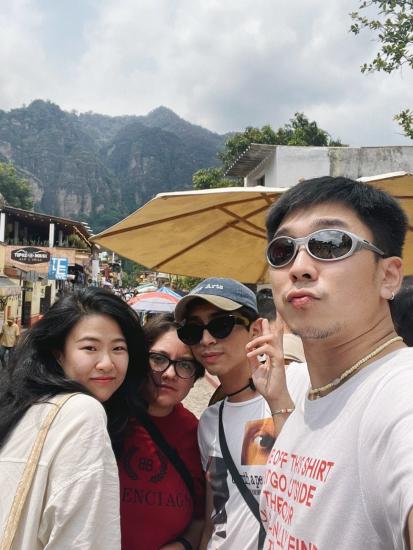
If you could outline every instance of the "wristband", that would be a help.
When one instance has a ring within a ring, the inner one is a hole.
[[[288,414],[292,413],[295,409],[295,407],[291,408],[287,408],[279,409],[271,413],[272,418],[273,417],[277,415],[284,414]]]
[[[185,538],[181,536],[177,538],[174,541],[180,543],[184,548],[186,550],[193,550],[193,547],[191,543]]]

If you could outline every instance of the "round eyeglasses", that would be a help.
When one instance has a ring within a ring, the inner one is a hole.
[[[182,359],[172,360],[167,356],[163,354],[155,352],[149,352],[149,364],[152,371],[158,374],[162,374],[164,372],[172,365],[173,365],[176,374],[179,378],[188,379],[194,377],[196,370],[196,362],[192,360],[188,359]]]

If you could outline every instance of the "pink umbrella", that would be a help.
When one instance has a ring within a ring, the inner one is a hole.
[[[158,291],[156,292],[150,292],[137,295],[130,299],[128,303],[133,309],[139,312],[173,312],[177,303],[180,300],[174,296],[163,292]]]

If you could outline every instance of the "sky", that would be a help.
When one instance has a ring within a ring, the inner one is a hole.
[[[351,21],[349,13],[358,7],[357,0],[12,0],[0,0],[0,109],[7,111],[28,104],[35,99],[51,100],[65,110],[90,111],[111,115],[144,115],[160,105],[167,106],[184,119],[219,133],[244,130],[246,126],[262,126],[269,123],[275,129],[288,122],[295,112],[302,112],[332,136],[351,146],[398,145],[411,144],[392,117],[403,108],[413,108],[413,71],[366,75],[360,73],[360,66],[373,58],[378,47],[373,35],[366,32],[356,37],[349,32]]]

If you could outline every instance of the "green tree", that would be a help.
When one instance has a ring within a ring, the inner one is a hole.
[[[234,179],[226,178],[224,176],[224,172],[222,168],[208,168],[206,169],[201,169],[195,172],[192,177],[193,185],[194,189],[200,190],[205,189],[225,187],[230,187],[235,185],[239,185],[239,178]]]
[[[125,214],[117,209],[112,207],[109,204],[105,210],[94,214],[87,218],[86,219],[92,228],[95,234],[104,230],[108,228],[116,223],[125,217]]]
[[[244,132],[235,134],[226,140],[224,148],[218,155],[224,165],[226,171],[248,147],[251,143],[281,145],[300,146],[342,146],[340,140],[334,140],[330,137],[329,133],[319,128],[315,121],[310,122],[308,118],[302,113],[297,112],[289,122],[275,132],[269,125],[265,125],[260,129],[248,126]]]
[[[173,280],[176,284],[178,288],[182,290],[189,291],[196,287],[202,280],[201,278],[186,276],[177,275],[173,277]]]
[[[24,209],[31,209],[33,206],[33,199],[31,193],[31,189],[28,181],[19,177],[14,166],[9,163],[0,163],[0,192],[8,205]]]
[[[230,167],[244,152],[251,143],[280,145],[311,146],[342,146],[340,140],[333,140],[329,133],[319,128],[315,121],[310,122],[304,114],[297,112],[289,122],[275,132],[270,125],[266,125],[261,128],[247,127],[244,132],[236,133],[226,140],[224,147],[217,155],[223,163],[223,167],[203,169],[193,173],[193,185],[195,189],[203,189],[241,185],[240,178],[225,178],[224,174]]]
[[[139,284],[138,279],[139,275],[144,271],[145,271],[145,267],[127,258],[121,257],[122,267],[122,287],[135,287]]]
[[[300,146],[342,146],[341,141],[332,139],[329,133],[319,127],[315,121],[310,122],[306,116],[302,113],[295,113],[295,116],[286,124],[276,132],[276,139],[279,145]]]
[[[413,0],[364,0],[360,2],[358,10],[350,14],[353,21],[350,30],[356,35],[366,29],[373,32],[376,36],[379,44],[379,49],[373,60],[369,63],[364,63],[361,67],[362,73],[385,72],[389,74],[405,66],[413,69]],[[405,135],[413,139],[413,110],[405,109],[394,117],[403,129]],[[374,18],[370,16],[372,10],[376,10]]]
[[[244,151],[248,148],[251,143],[266,144],[280,144],[277,139],[277,134],[269,125],[265,125],[261,129],[253,127],[248,127],[242,132],[236,133],[226,140],[224,147],[218,154],[218,156],[223,163],[225,170],[227,170]]]

